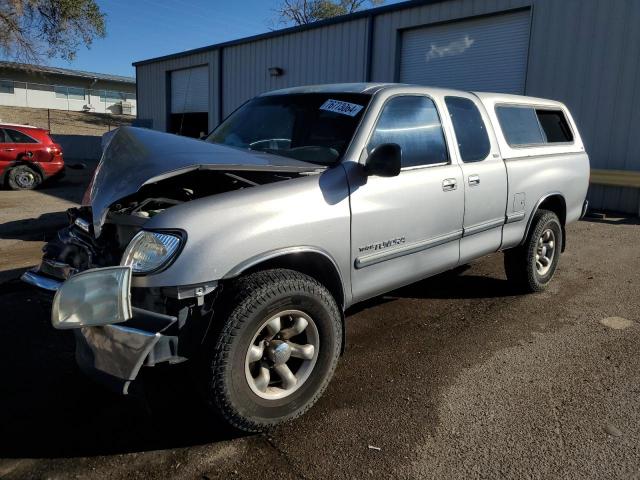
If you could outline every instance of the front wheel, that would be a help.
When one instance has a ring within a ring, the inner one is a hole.
[[[260,431],[300,416],[312,406],[324,391],[334,372],[340,352],[343,334],[341,316],[335,301],[326,288],[310,277],[290,270],[270,270],[255,273],[237,280],[226,297],[222,309],[224,324],[207,359],[207,402],[214,412],[236,428],[247,431]]]
[[[516,248],[505,251],[504,261],[507,278],[518,287],[530,292],[539,292],[545,290],[551,281],[558,265],[563,239],[562,227],[556,214],[546,210],[538,210],[534,216],[529,234],[524,244]]]

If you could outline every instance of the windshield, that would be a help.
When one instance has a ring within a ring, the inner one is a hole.
[[[370,99],[370,95],[360,94],[328,93],[310,93],[308,94],[274,95],[258,97],[248,102],[237,110],[221,124],[206,138],[207,142],[260,151],[285,156],[299,160],[325,165],[334,164],[342,158],[352,138]]]

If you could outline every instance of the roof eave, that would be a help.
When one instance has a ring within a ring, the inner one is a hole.
[[[304,25],[294,26],[225,42],[215,44],[144,60],[131,63],[135,67],[205,52],[217,50],[227,47],[280,36],[288,34],[300,32],[326,26],[350,21],[365,18],[373,17],[382,14],[414,7],[443,2],[451,0],[410,0],[401,3],[386,5],[366,10],[360,11],[323,20]]]

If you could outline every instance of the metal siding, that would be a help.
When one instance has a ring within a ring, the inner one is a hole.
[[[640,129],[640,21],[640,2],[633,0],[618,0],[614,2],[603,0],[536,0],[533,12],[533,26],[526,94],[560,100],[568,105],[581,132],[593,168],[610,169],[640,170],[640,144],[635,137]],[[588,198],[593,207],[638,214],[640,207],[640,191],[628,188],[592,186]]]
[[[244,44],[224,48],[224,65],[223,69],[224,99],[223,111],[226,116],[245,101],[256,95],[267,91],[291,86],[324,83],[364,81],[365,77],[366,18],[325,26],[313,29],[255,41]],[[271,77],[268,72],[268,67],[281,67],[284,71],[284,75],[277,77]]]
[[[471,17],[496,13],[518,8],[530,6],[533,0],[450,0],[437,3],[376,15],[373,42],[374,54],[372,70],[372,81],[391,82],[395,80],[397,43],[399,39],[397,32],[401,30],[458,20],[462,17]]]
[[[520,94],[524,93],[530,20],[529,10],[518,12],[491,16],[405,31],[402,35],[400,82],[477,91],[487,91]]]
[[[208,66],[203,66],[171,71],[171,113],[204,112],[209,112],[210,82],[210,72]]]
[[[136,73],[139,97],[137,119],[152,119],[154,130],[166,131],[167,109],[167,73],[176,70],[198,66],[207,65],[209,69],[209,125],[217,125],[218,96],[217,51],[210,51],[137,66]]]

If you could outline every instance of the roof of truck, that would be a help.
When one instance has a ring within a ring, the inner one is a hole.
[[[271,91],[263,94],[263,96],[270,95],[298,94],[305,93],[367,93],[372,94],[387,87],[401,86],[404,84],[386,83],[335,83],[333,84],[321,84],[293,87]]]
[[[313,93],[357,93],[374,94],[380,91],[385,90],[396,89],[401,91],[406,88],[409,91],[415,91],[419,89],[427,93],[431,92],[441,94],[455,94],[455,92],[463,92],[460,90],[411,84],[393,83],[335,83],[333,84],[322,84],[293,87],[266,92],[261,96]],[[472,93],[477,96],[483,101],[495,103],[520,103],[535,104],[553,106],[561,106],[563,103],[552,100],[534,97],[519,95],[490,92],[473,92],[463,91],[466,93]]]

